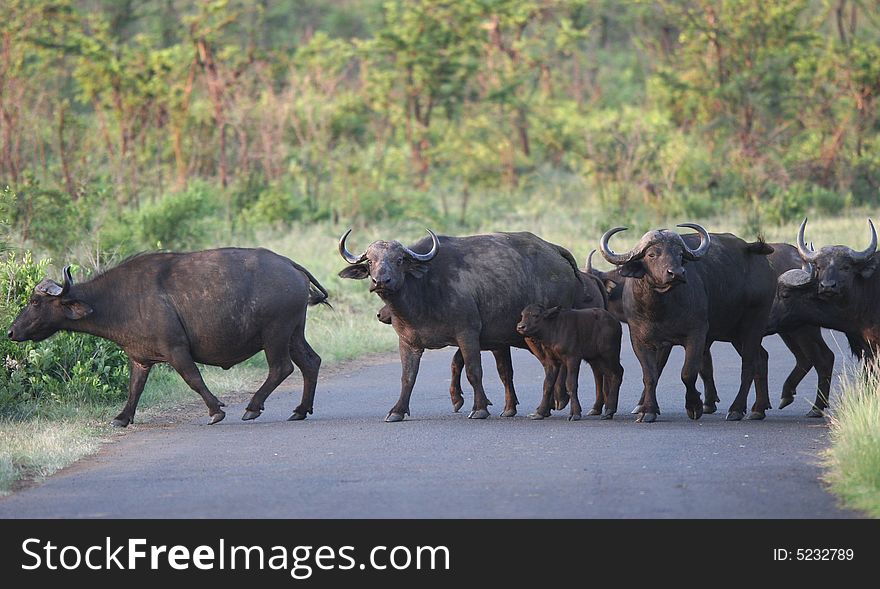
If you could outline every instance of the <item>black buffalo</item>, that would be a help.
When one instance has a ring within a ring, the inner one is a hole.
[[[393,316],[393,326],[398,335],[402,367],[401,395],[387,416],[385,421],[401,421],[410,412],[409,403],[423,350],[456,345],[461,352],[466,375],[474,390],[474,402],[469,418],[488,418],[488,402],[482,384],[481,350],[500,350],[511,347],[527,347],[523,338],[515,329],[522,308],[535,301],[551,306],[574,307],[583,297],[584,283],[571,254],[563,248],[545,241],[530,233],[498,233],[465,237],[436,236],[433,232],[409,248],[396,241],[375,241],[360,255],[353,255],[345,247],[350,230],[340,238],[339,252],[350,265],[339,273],[342,278],[370,279],[370,290],[381,298]],[[509,386],[505,400],[505,413],[515,412],[517,401]]]
[[[609,230],[602,237],[600,249],[605,259],[618,267],[618,271],[625,279],[622,295],[623,314],[629,325],[632,345],[642,367],[644,388],[638,421],[653,422],[659,411],[656,398],[656,385],[673,345],[682,345],[686,350],[681,376],[686,388],[686,407],[689,418],[698,419],[705,410],[695,385],[698,373],[705,362],[706,351],[715,340],[732,342],[742,359],[740,388],[726,416],[730,421],[744,418],[750,383],[755,380],[757,398],[750,415],[750,419],[762,419],[770,405],[767,387],[767,364],[760,345],[766,326],[774,291],[774,274],[767,257],[773,249],[762,241],[748,243],[730,234],[710,234],[698,224],[680,224],[698,230],[700,245],[692,249],[677,232],[658,230],[647,232],[635,247],[624,255],[613,252],[607,244],[611,236],[626,229],[621,227]],[[707,395],[706,404],[713,411],[714,400]]]
[[[776,296],[770,318],[769,329],[784,333],[805,324],[843,331],[846,335],[853,353],[858,357],[873,358],[880,344],[880,310],[876,303],[880,294],[880,278],[875,270],[880,260],[876,251],[877,239],[873,223],[869,220],[871,243],[866,250],[855,251],[846,246],[824,246],[817,251],[807,246],[804,239],[806,218],[799,229],[797,238],[801,267],[788,270],[779,277]]]
[[[818,381],[817,396],[812,408],[807,412],[807,417],[822,417],[827,406],[833,372],[834,353],[826,344],[818,327],[810,325],[801,325],[778,334],[795,358],[796,364],[783,383],[779,408],[784,408],[793,402],[799,384],[812,369],[816,370]],[[627,322],[623,313],[622,296],[624,279],[617,270],[603,272],[593,268],[591,263],[594,250],[587,259],[587,269],[605,283],[608,294],[608,309],[622,322]],[[768,258],[777,277],[790,269],[800,267],[801,262],[796,247],[785,243],[769,243],[774,250]],[[706,403],[704,407],[705,414],[714,412],[716,403],[720,401],[714,380],[712,359],[709,346],[706,347],[700,373],[705,389]],[[697,247],[700,238],[696,233],[682,236],[689,247]],[[850,342],[854,353],[861,353],[857,343]],[[776,330],[769,330],[766,335],[774,334]],[[638,405],[632,412],[641,412]]]
[[[116,342],[128,355],[130,374],[128,402],[111,424],[122,427],[132,423],[140,396],[153,364],[168,362],[203,399],[208,408],[211,425],[226,417],[220,401],[207,389],[195,362],[230,368],[264,349],[269,365],[269,376],[249,402],[243,420],[259,417],[266,397],[298,366],[303,372],[303,399],[289,419],[301,420],[311,413],[321,359],[304,338],[307,305],[327,303],[327,290],[301,265],[265,249],[225,248],[188,253],[149,253],[137,255],[86,282],[73,284],[69,268],[65,266],[63,286],[49,279],[38,284],[28,304],[11,325],[7,335],[15,341],[42,340],[62,330],[88,333]]]
[[[584,288],[583,298],[576,306],[583,309],[594,308],[607,308],[608,296],[600,279],[590,272],[583,270],[582,277]],[[514,387],[512,361],[509,347],[492,350],[498,374],[505,390],[505,398],[517,399]],[[463,391],[461,384],[461,377],[464,367],[464,362],[461,350],[456,350],[451,362],[450,396],[454,412],[458,412],[464,404]],[[558,410],[563,409],[570,399],[565,387],[566,369],[563,365],[559,371],[559,377],[554,392],[554,407]],[[587,415],[598,415],[602,413],[604,394],[601,384],[603,379],[594,370],[594,379],[596,383],[596,402]],[[384,324],[392,325],[393,319],[390,307],[386,303],[377,313],[377,319]],[[528,346],[540,360],[543,354],[535,341]],[[516,415],[516,407],[504,409],[501,417],[511,417]],[[540,413],[532,416],[544,415]]]

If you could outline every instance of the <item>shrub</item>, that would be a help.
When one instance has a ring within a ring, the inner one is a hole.
[[[45,341],[17,343],[3,337],[0,341],[0,414],[18,413],[44,404],[117,401],[126,397],[128,376],[127,359],[123,351],[113,342],[89,335],[72,333],[60,333]],[[20,259],[13,251],[0,264],[0,319],[7,327],[22,307],[26,305],[35,286],[46,276],[49,265],[48,258],[36,263],[28,251]]]

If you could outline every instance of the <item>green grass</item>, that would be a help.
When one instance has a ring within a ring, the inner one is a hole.
[[[863,511],[875,518],[880,518],[880,425],[880,366],[875,365],[868,370],[864,380],[852,374],[843,380],[841,392],[831,410],[831,446],[824,456],[825,478],[831,489],[848,507]]]

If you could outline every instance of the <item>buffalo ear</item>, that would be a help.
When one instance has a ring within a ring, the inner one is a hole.
[[[93,308],[83,301],[77,300],[68,300],[61,303],[63,311],[66,317],[71,320],[79,320],[93,313]]]
[[[347,267],[338,273],[339,277],[358,280],[367,278],[369,275],[369,267],[365,264],[356,264]]]
[[[611,278],[605,277],[602,280],[605,289],[608,294],[611,294],[614,290],[614,289],[618,287],[619,283]]]
[[[417,278],[424,276],[429,270],[428,264],[416,262],[410,264],[406,272]]]
[[[872,255],[862,266],[860,272],[860,276],[866,279],[870,277],[874,272],[878,264],[878,255]]]
[[[619,267],[618,271],[621,276],[631,278],[640,278],[644,277],[646,273],[646,269],[644,265],[641,261],[631,261]]]
[[[554,307],[546,310],[543,315],[545,319],[552,319],[558,316],[560,309],[559,305]]]

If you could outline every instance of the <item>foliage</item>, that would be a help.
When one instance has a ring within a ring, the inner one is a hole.
[[[70,333],[60,333],[41,343],[16,343],[4,337],[0,342],[0,361],[4,362],[0,370],[0,414],[11,415],[24,409],[32,411],[43,405],[118,401],[126,397],[128,376],[127,358],[120,348],[111,342],[92,336]],[[17,314],[27,303],[35,286],[46,277],[50,262],[47,258],[36,263],[29,251],[20,256],[11,251],[0,264],[0,322],[8,326]]]

